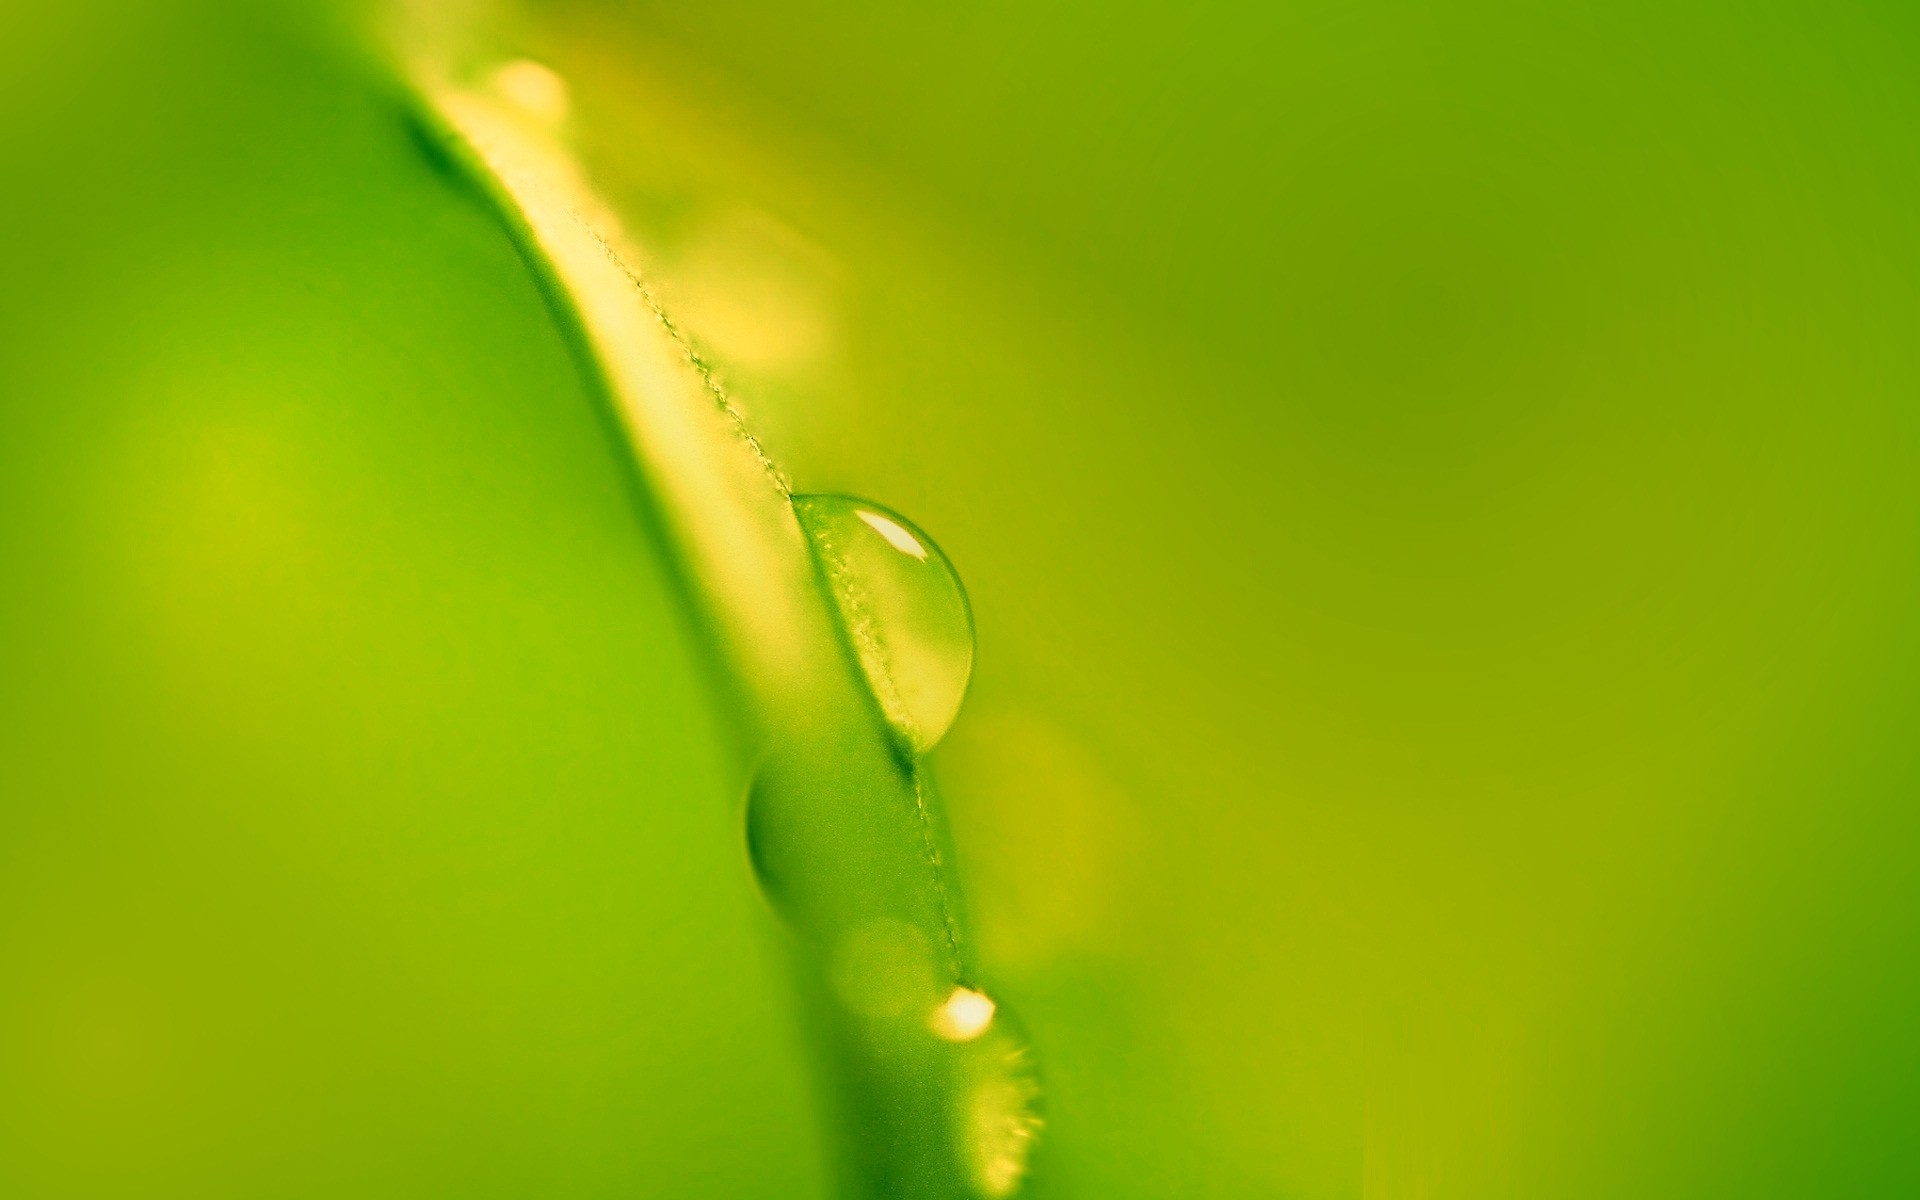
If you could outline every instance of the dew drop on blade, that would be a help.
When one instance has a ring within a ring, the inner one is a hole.
[[[934,1031],[945,1040],[959,1042],[972,1040],[986,1030],[996,1010],[995,1002],[983,993],[964,986],[955,986],[944,1002],[936,1010],[930,1024]]]
[[[982,1035],[964,1044],[957,1067],[959,1088],[954,1130],[959,1154],[975,1193],[990,1200],[1004,1200],[1018,1192],[1025,1179],[1042,1124],[1038,1111],[1040,1088],[1027,1043],[1014,1031],[997,1022]]]
[[[972,617],[964,589],[946,556],[925,534],[896,513],[862,500],[836,495],[796,496],[792,502],[828,584],[846,634],[882,712],[911,752],[924,753],[940,741],[958,712],[970,675],[974,651]]]
[[[565,80],[550,68],[531,59],[510,60],[493,73],[492,82],[494,90],[520,113],[545,126],[554,127],[565,122],[570,106],[569,90]]]

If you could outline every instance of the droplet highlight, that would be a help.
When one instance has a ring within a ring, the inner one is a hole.
[[[845,634],[884,716],[909,752],[924,754],[940,741],[957,715],[970,677],[974,652],[973,620],[965,592],[948,559],[924,533],[900,515],[870,502],[837,495],[794,496],[793,504],[833,598]]]
[[[962,986],[956,986],[945,1000],[936,1010],[930,1023],[935,1033],[948,1041],[963,1042],[972,1040],[984,1032],[991,1023],[996,1009],[996,1003],[984,993]]]

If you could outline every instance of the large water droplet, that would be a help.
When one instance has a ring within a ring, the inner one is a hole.
[[[963,588],[949,561],[934,543],[902,516],[865,501],[834,495],[794,496],[793,506],[811,540],[849,640],[884,715],[909,750],[922,754],[938,743],[957,715],[970,675],[974,650],[972,616]]]

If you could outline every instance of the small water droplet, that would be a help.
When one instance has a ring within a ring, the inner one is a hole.
[[[794,508],[813,545],[849,641],[884,715],[910,751],[923,754],[939,742],[957,715],[970,675],[974,651],[972,618],[965,592],[948,559],[926,535],[900,515],[865,501],[838,495],[794,496]]]
[[[566,120],[571,106],[567,83],[559,74],[543,64],[524,58],[507,62],[495,71],[492,80],[495,90],[518,110],[541,124],[555,127]]]
[[[964,986],[956,986],[935,1012],[930,1023],[934,1031],[945,1040],[956,1042],[970,1041],[985,1031],[992,1021],[996,1008],[995,1002],[983,993]]]
[[[964,1045],[959,1070],[959,1101],[953,1117],[959,1153],[976,1193],[991,1200],[1001,1200],[1016,1193],[1026,1177],[1043,1122],[1038,1112],[1040,1088],[1027,1043],[1003,1022],[996,1022],[984,1035]]]

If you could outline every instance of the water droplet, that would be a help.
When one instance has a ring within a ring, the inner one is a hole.
[[[850,642],[884,715],[911,752],[924,753],[938,743],[957,715],[970,675],[974,650],[972,619],[966,595],[948,559],[927,536],[899,515],[871,503],[840,495],[795,496],[794,508],[811,541]]]
[[[518,110],[541,124],[555,127],[565,121],[570,109],[569,90],[565,80],[549,67],[529,59],[514,59],[495,70],[492,80],[495,90]]]
[[[976,1193],[991,1200],[1001,1200],[1016,1193],[1028,1173],[1031,1157],[1043,1122],[1037,1111],[1040,1089],[1027,1043],[1001,1021],[984,1035],[965,1045],[959,1066],[959,1101],[953,1117],[960,1156]]]
[[[996,1008],[995,1002],[984,993],[962,986],[956,986],[935,1012],[930,1023],[934,1031],[944,1039],[956,1042],[970,1041],[984,1032],[992,1021]]]

